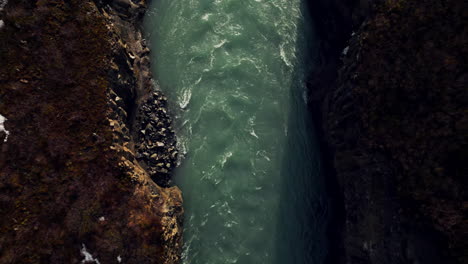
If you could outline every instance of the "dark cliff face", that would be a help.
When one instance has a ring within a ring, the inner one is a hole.
[[[310,0],[310,4],[321,41],[321,67],[311,74],[310,89],[311,107],[317,122],[327,167],[328,187],[334,203],[334,221],[329,231],[333,241],[330,250],[330,263],[468,263],[467,246],[468,237],[467,196],[467,176],[468,104],[468,49],[468,7],[466,1],[457,0],[443,1],[390,1],[373,6],[366,1],[330,1]]]
[[[0,263],[81,263],[85,260],[94,263],[177,263],[180,256],[181,237],[182,199],[178,187],[171,187],[167,176],[177,155],[174,151],[175,141],[165,108],[165,99],[152,85],[148,51],[139,28],[146,7],[144,1],[43,1],[34,1],[10,1],[0,15],[5,25],[0,28],[0,114],[6,117],[5,127],[9,132],[8,140],[4,141],[5,134],[1,132],[0,175]],[[158,118],[160,124],[146,130],[147,137],[138,134],[150,123],[146,109],[159,109]],[[147,153],[147,157],[136,156],[141,152]],[[162,162],[165,168],[157,167]]]

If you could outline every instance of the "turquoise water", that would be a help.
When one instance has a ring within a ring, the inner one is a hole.
[[[299,263],[322,263],[325,252],[326,201],[323,197],[319,165],[312,127],[304,101],[305,87],[302,80],[313,55],[304,51],[313,50],[312,32],[304,26],[307,19],[301,0],[157,0],[146,17],[145,26],[151,44],[153,67],[159,86],[171,100],[181,155],[180,165],[175,173],[175,182],[183,190],[185,212],[183,260],[187,264],[214,264],[235,263],[246,264]]]

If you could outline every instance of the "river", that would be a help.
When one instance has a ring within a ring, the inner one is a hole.
[[[153,70],[159,86],[170,99],[179,147],[182,154],[179,167],[175,171],[175,182],[183,190],[185,211],[183,264],[215,264],[234,263],[247,264],[302,263],[306,264],[323,263],[327,243],[325,235],[328,205],[324,193],[318,151],[311,119],[305,103],[305,76],[314,62],[314,35],[301,0],[158,0],[153,2],[145,20],[145,31],[151,43]]]

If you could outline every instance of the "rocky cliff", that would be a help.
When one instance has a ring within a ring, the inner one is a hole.
[[[465,0],[436,1],[432,0],[358,1],[332,1],[310,0],[310,6],[320,39],[320,66],[311,75],[309,86],[311,105],[322,139],[322,147],[327,173],[328,188],[334,205],[333,222],[329,230],[332,240],[329,263],[468,263],[468,206],[467,196],[468,88],[468,6]]]
[[[0,12],[0,114],[5,117],[4,128],[0,129],[0,234],[0,263],[178,263],[181,245],[182,201],[180,190],[171,184],[169,175],[177,157],[175,139],[166,107],[166,99],[153,85],[150,69],[149,52],[140,29],[141,21],[146,9],[146,1],[110,0],[106,1],[74,0],[18,0],[8,2]]]

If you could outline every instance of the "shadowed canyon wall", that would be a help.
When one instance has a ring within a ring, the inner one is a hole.
[[[467,263],[467,217],[466,166],[468,133],[467,112],[467,57],[467,5],[466,1],[352,1],[330,1],[310,0],[309,4],[321,41],[319,67],[311,73],[309,84],[310,103],[322,141],[322,150],[327,170],[328,188],[335,208],[333,222],[329,232],[332,241],[329,259],[329,263]]]

